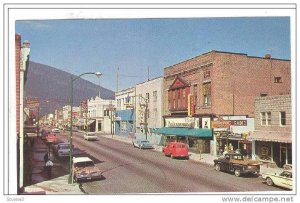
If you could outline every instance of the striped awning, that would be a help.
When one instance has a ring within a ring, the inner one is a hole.
[[[267,131],[255,131],[249,135],[249,140],[256,141],[276,142],[285,143],[291,143],[292,141],[292,133],[290,132],[285,132]]]
[[[202,137],[212,137],[212,129],[194,128],[177,128],[161,127],[163,128],[153,129],[152,128],[152,133],[159,134],[168,135],[185,136]]]

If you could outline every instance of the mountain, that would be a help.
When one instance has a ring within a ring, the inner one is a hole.
[[[40,100],[40,114],[42,115],[46,113],[54,113],[54,110],[58,108],[69,104],[70,93],[71,89],[70,82],[71,76],[76,77],[76,76],[61,70],[57,69],[53,67],[31,61],[29,65],[25,87],[25,97],[38,97]],[[73,84],[73,100],[74,106],[79,106],[80,102],[84,100],[89,99],[98,95],[100,91],[101,98],[106,99],[114,99],[116,94],[112,91],[90,82],[79,77]]]

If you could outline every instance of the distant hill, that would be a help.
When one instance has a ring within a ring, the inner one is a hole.
[[[30,61],[27,75],[27,79],[25,87],[25,97],[36,97],[40,98],[41,102],[41,109],[40,111],[41,115],[48,113],[54,112],[54,110],[65,105],[69,104],[70,91],[71,91],[70,83],[70,79],[73,75],[64,71],[57,69],[53,67]],[[73,97],[74,105],[79,107],[80,101],[92,98],[99,95],[99,88],[100,90],[101,98],[106,99],[114,99],[115,95],[113,91],[107,89],[83,79],[79,78],[73,85],[74,89]],[[49,101],[48,103],[45,101]]]

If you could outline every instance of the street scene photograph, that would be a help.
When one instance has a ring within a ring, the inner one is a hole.
[[[14,153],[4,156],[4,172],[7,176],[8,188],[5,193],[19,196],[34,195],[105,195],[222,194],[272,194],[283,195],[285,202],[291,202],[296,191],[295,126],[295,92],[293,88],[295,83],[294,40],[294,15],[274,15],[271,9],[256,15],[243,14],[243,10],[236,9],[238,16],[231,16],[228,8],[223,16],[217,15],[218,10],[206,11],[209,15],[199,15],[197,10],[166,10],[167,14],[157,15],[151,10],[126,10],[127,18],[117,9],[85,9],[73,11],[48,8],[40,11],[45,17],[31,17],[37,10],[24,9],[29,18],[15,18],[9,37],[10,77],[15,78],[9,82],[9,120],[10,130],[8,151]],[[13,161],[7,159],[13,155]],[[53,12],[59,16],[52,17]],[[18,12],[12,9],[10,13]]]

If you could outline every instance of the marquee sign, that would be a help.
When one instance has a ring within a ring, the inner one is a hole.
[[[166,126],[164,127],[174,127],[189,128],[193,128],[195,124],[195,120],[194,118],[190,118],[186,117],[187,118],[167,118],[165,119],[166,123]]]

